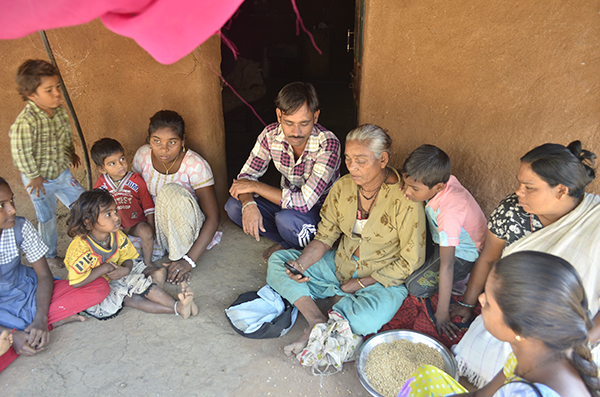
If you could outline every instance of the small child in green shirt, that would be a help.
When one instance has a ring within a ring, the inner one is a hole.
[[[84,190],[69,169],[70,164],[78,168],[80,160],[74,149],[72,132],[67,113],[60,103],[62,97],[58,70],[51,64],[43,60],[27,60],[18,68],[16,79],[20,95],[27,103],[24,109],[17,117],[9,132],[13,162],[21,173],[22,180],[32,200],[38,221],[38,228],[44,242],[49,248],[46,254],[48,265],[56,267],[64,267],[63,258],[57,257],[57,239],[58,233],[56,223],[57,198],[68,208]]]

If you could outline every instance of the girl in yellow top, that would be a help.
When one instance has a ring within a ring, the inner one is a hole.
[[[114,199],[109,193],[101,189],[84,192],[73,204],[70,216],[67,222],[69,236],[74,237],[67,251],[65,262],[68,272],[69,284],[76,288],[83,286],[102,276],[109,281],[110,292],[107,298],[99,304],[86,310],[88,314],[100,319],[108,319],[117,315],[123,306],[130,306],[149,313],[174,313],[186,319],[191,315],[197,315],[198,309],[193,300],[193,294],[186,284],[182,284],[182,289],[177,302],[152,280],[163,284],[166,277],[165,269],[148,269],[127,237],[120,229],[121,224]]]

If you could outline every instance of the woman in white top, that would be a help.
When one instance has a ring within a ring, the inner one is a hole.
[[[190,272],[214,236],[220,221],[220,213],[214,188],[214,180],[210,166],[207,161],[194,151],[185,148],[185,126],[183,118],[174,111],[162,110],[151,117],[148,132],[148,144],[142,146],[136,153],[133,162],[133,170],[142,176],[155,202],[156,214],[156,231],[157,241],[163,250],[168,250],[169,256],[167,281],[176,284],[190,280]]]

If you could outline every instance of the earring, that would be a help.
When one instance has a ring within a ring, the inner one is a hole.
[[[182,146],[182,150],[185,154],[186,148],[185,150],[185,145]]]
[[[518,341],[521,341],[522,339],[523,338],[519,335],[516,335],[515,339]]]

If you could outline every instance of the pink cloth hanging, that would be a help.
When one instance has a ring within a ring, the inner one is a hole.
[[[145,50],[159,62],[166,64],[174,63],[188,54],[214,34],[228,21],[244,0],[29,0],[27,1],[2,1],[0,8],[0,39],[13,39],[25,36],[37,31],[77,25],[99,18],[108,29],[120,35],[132,38]]]

